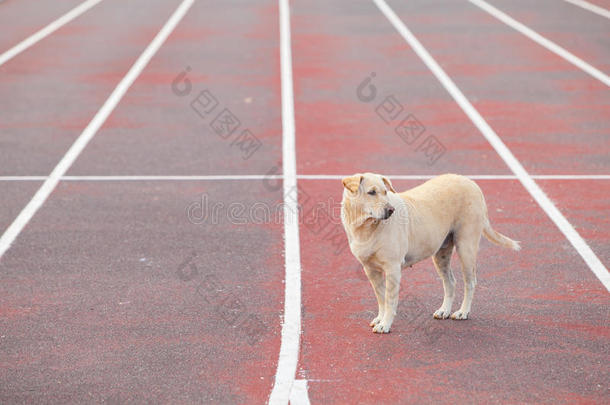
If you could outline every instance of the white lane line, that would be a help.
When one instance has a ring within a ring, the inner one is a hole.
[[[597,14],[603,17],[610,19],[610,11],[601,7],[583,0],[563,0],[565,1]]]
[[[290,12],[288,0],[279,0],[280,51],[281,75],[282,139],[284,210],[285,273],[284,316],[281,332],[281,344],[274,384],[269,399],[269,404],[274,405],[288,403],[295,378],[298,360],[301,328],[301,262],[300,258],[297,181],[296,170],[295,127],[292,69],[290,21]]]
[[[284,177],[280,175],[189,175],[183,176],[179,175],[159,176],[152,175],[148,176],[144,175],[145,176],[65,176],[60,180],[71,181],[188,181],[207,180],[211,181],[230,180],[253,180],[276,179],[280,179]]]
[[[299,175],[297,178],[307,180],[339,180],[347,176],[351,176],[353,174],[346,174],[342,175]],[[390,174],[385,176],[393,180],[427,180],[433,178],[441,174],[429,175],[394,175]],[[497,180],[505,180],[516,179],[515,175],[463,175],[474,180],[482,180],[486,179]]]
[[[601,71],[574,55],[565,49],[534,31],[483,0],[469,0],[470,2],[521,33],[548,50],[556,54],[600,81],[610,87],[610,77]]]
[[[546,180],[606,180],[610,179],[610,175],[531,175],[531,177],[535,179]]]
[[[88,176],[62,176],[59,181],[170,181],[212,181],[235,180],[250,180],[283,179],[284,175],[168,175],[164,176],[160,175],[122,175]],[[533,179],[546,180],[610,180],[610,175],[560,175],[530,175]],[[339,174],[333,175],[322,174],[318,175],[297,175],[297,179],[308,180],[339,180],[352,174]],[[464,176],[468,177],[474,180],[514,180],[518,177],[514,175],[492,175],[476,174],[472,175],[466,174]],[[42,181],[47,180],[50,176],[0,176],[0,181]],[[385,175],[393,180],[426,180],[437,176],[442,173],[432,175]]]
[[[129,88],[145,67],[192,5],[195,0],[183,0],[159,32],[133,65],[125,76],[119,83],[99,111],[66,153],[30,201],[0,238],[0,259],[30,220],[52,192],[60,180],[108,117],[125,94]]]
[[[307,380],[302,379],[298,379],[294,381],[290,396],[290,405],[310,405],[310,401],[308,396],[307,385]]]
[[[610,274],[606,268],[584,240],[556,207],[503,142],[434,59],[389,6],[382,0],[374,0],[374,2],[441,83],[474,124],[488,141],[527,190],[575,248],[592,271],[606,288],[610,292]]]
[[[42,181],[46,180],[49,176],[0,176],[0,181]]]
[[[68,23],[82,14],[102,1],[103,0],[87,0],[38,31],[0,55],[0,66],[31,46],[48,36],[64,25]]]
[[[531,175],[531,178],[543,180],[610,180],[610,175]],[[517,175],[493,175],[473,174],[475,175],[464,174],[464,176],[474,180],[513,180],[517,179]],[[441,174],[441,173],[433,175],[394,175],[390,174],[385,176],[393,180],[425,180],[433,178]],[[346,174],[342,175],[298,175],[298,179],[311,180],[339,180],[352,174]]]

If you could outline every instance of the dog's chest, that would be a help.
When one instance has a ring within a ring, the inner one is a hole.
[[[370,242],[372,241],[361,242],[353,238],[350,244],[350,249],[355,257],[362,263],[367,262],[374,256],[378,249],[375,243]]]
[[[369,254],[365,254],[355,255],[355,256],[361,264],[362,264],[366,267],[376,268],[380,269],[384,267],[385,262],[381,260],[382,256],[378,255],[378,252],[373,252]]]

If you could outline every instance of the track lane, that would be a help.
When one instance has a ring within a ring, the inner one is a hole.
[[[277,197],[263,188],[257,180],[223,182],[62,182],[13,247],[7,252],[0,263],[0,325],[3,351],[0,396],[1,402],[102,402],[245,403],[267,398],[272,385],[279,348],[279,332],[277,324],[282,306],[283,261],[281,256],[282,228],[279,215],[264,223],[237,224],[235,219],[247,219],[245,214],[230,214],[229,205],[241,205],[249,209],[264,203],[281,211]],[[186,214],[186,207],[191,207],[191,223]],[[208,209],[200,205],[204,194]]]
[[[605,73],[610,75],[610,56],[607,50],[610,46],[608,35],[610,31],[610,19],[604,18],[589,11],[564,1],[541,0],[534,3],[521,0],[516,1],[496,0],[491,0],[490,4],[500,9],[525,25],[574,54]]]
[[[587,11],[591,12],[599,16],[610,19],[610,11],[600,6],[585,0],[564,0]]]
[[[0,2],[0,25],[2,28],[2,35],[0,38],[0,55],[4,52],[77,6],[85,0],[65,0],[50,2],[41,2],[34,0],[24,0],[22,1],[6,1]]]
[[[600,70],[554,42],[539,33],[506,13],[483,0],[470,0],[470,3],[474,5],[531,40],[548,51],[553,53],[605,85],[610,88],[610,76]]]
[[[86,126],[103,103],[143,50],[156,34],[178,3],[174,1],[164,4],[136,0],[127,4],[110,0],[106,0],[44,40],[44,44],[29,49],[14,60],[0,67],[0,93],[8,96],[0,98],[0,132],[0,159],[3,163],[0,169],[1,175],[47,175]],[[94,81],[90,78],[97,75],[105,77],[105,81]]]
[[[607,10],[610,10],[610,1],[606,0],[593,0],[587,2],[590,3],[594,5],[595,6],[603,8]]]
[[[543,180],[539,184],[584,238],[607,268],[610,267],[610,225],[609,221],[610,215],[610,204],[607,199],[610,194],[610,180],[548,181]]]

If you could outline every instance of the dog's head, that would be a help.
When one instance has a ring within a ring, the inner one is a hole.
[[[350,205],[353,209],[367,217],[379,220],[388,219],[393,213],[395,209],[389,201],[388,192],[396,193],[389,179],[381,175],[370,173],[364,173],[346,177],[342,181],[344,188],[344,199],[348,199]]]

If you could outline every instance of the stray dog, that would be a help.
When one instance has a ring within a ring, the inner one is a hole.
[[[346,232],[351,251],[361,264],[374,289],[378,304],[378,315],[369,323],[375,333],[388,333],[396,314],[401,274],[401,270],[431,256],[443,284],[444,294],[442,305],[433,315],[436,319],[445,319],[450,316],[455,292],[455,279],[449,266],[454,246],[460,259],[464,284],[464,295],[461,308],[451,315],[451,319],[462,320],[468,319],[476,283],[476,260],[481,234],[495,244],[515,250],[521,249],[519,243],[497,232],[491,227],[483,194],[477,184],[464,176],[447,174],[436,177],[416,187],[401,193],[395,191],[389,179],[378,174],[364,173],[346,177],[342,181],[344,186],[341,213],[341,219]]]

